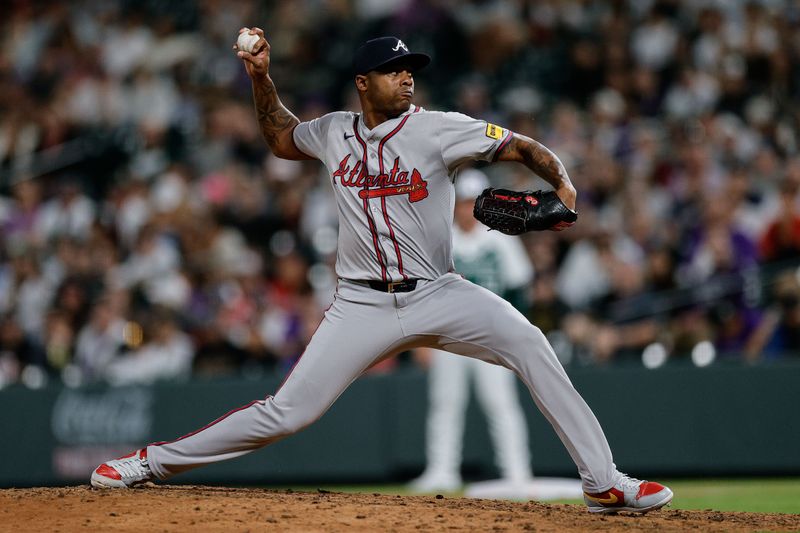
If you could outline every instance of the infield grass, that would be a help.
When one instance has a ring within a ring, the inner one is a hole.
[[[750,478],[746,479],[658,480],[671,487],[675,494],[671,509],[700,510],[737,511],[769,513],[785,513],[800,514],[800,478]],[[349,485],[345,486],[321,486],[322,489],[340,492],[370,492],[388,494],[410,494],[404,485]],[[584,504],[579,500],[559,500],[555,503]],[[317,487],[295,487],[299,490],[316,490]]]

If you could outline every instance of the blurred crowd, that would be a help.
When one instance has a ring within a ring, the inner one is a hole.
[[[752,362],[800,354],[800,152],[800,2],[792,0],[535,0],[307,0],[259,2],[204,0],[77,0],[72,2],[8,0],[0,26],[0,385],[19,381],[34,385],[56,375],[73,384],[102,379],[116,383],[147,382],[163,378],[252,374],[289,368],[302,353],[335,289],[336,211],[324,169],[318,162],[291,162],[273,158],[260,136],[252,107],[249,79],[231,49],[240,26],[262,26],[272,46],[272,76],[287,107],[304,120],[338,109],[357,109],[350,68],[351,54],[362,40],[387,33],[432,56],[433,64],[416,76],[416,102],[427,108],[460,111],[540,140],[561,158],[578,190],[579,223],[568,232],[527,234],[524,241],[537,273],[528,293],[527,316],[547,333],[566,364],[643,361],[650,366],[692,355],[697,365],[718,357]],[[484,168],[497,184],[536,189],[544,185],[523,167],[504,164]]]

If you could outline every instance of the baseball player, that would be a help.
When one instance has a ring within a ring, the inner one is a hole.
[[[426,468],[422,475],[410,483],[409,488],[415,492],[454,491],[462,485],[460,473],[462,442],[470,381],[474,379],[477,398],[486,415],[497,464],[508,490],[521,495],[525,493],[532,476],[525,418],[517,396],[515,374],[502,366],[487,364],[475,358],[461,357],[439,350],[420,348],[430,359],[428,376],[429,390],[429,404],[426,428]],[[489,231],[473,217],[473,201],[489,184],[485,174],[476,168],[459,171],[455,184],[456,201],[453,234],[453,251],[456,270],[467,279],[513,301],[509,296],[517,294],[517,300],[523,300],[522,294],[533,275],[533,268],[519,238]]]
[[[551,210],[553,201],[574,216],[576,192],[560,160],[542,144],[498,126],[460,114],[427,111],[414,104],[414,73],[431,62],[427,55],[411,52],[399,38],[384,37],[368,41],[355,52],[353,67],[362,112],[336,112],[302,123],[282,104],[269,74],[270,46],[260,29],[241,29],[259,37],[250,52],[236,48],[252,81],[257,118],[264,138],[275,156],[288,159],[319,159],[328,169],[340,216],[336,270],[339,279],[334,299],[300,359],[275,393],[234,410],[202,428],[173,441],[156,443],[96,467],[90,479],[94,487],[126,487],[148,480],[162,480],[203,465],[240,456],[297,432],[320,418],[344,390],[369,367],[400,352],[424,345],[508,367],[523,380],[540,410],[551,423],[578,468],[590,512],[646,512],[664,506],[672,500],[672,490],[657,483],[638,480],[618,472],[599,422],[571,383],[544,335],[502,298],[454,273],[451,232],[454,204],[454,178],[460,165],[471,160],[520,162],[551,184],[556,193],[549,196],[528,194],[522,197],[531,206],[547,201]],[[562,229],[572,222],[548,217],[549,228]],[[499,196],[487,199],[485,205],[496,206],[503,201]]]

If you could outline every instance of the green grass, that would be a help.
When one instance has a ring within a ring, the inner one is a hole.
[[[758,478],[748,479],[659,480],[671,487],[676,495],[671,508],[676,509],[698,510],[739,511],[769,513],[787,513],[800,514],[800,478]],[[356,485],[346,486],[322,486],[318,488],[339,492],[360,492],[390,494],[409,494],[404,485],[382,485],[378,486]],[[578,500],[562,500],[557,503],[583,504]],[[297,490],[316,490],[317,487],[297,487]]]
[[[672,506],[679,509],[711,509],[723,511],[740,511],[774,513],[789,513],[800,514],[800,479],[794,478],[768,479],[725,479],[679,480],[665,482],[676,493]]]

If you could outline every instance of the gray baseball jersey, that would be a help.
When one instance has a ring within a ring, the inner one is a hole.
[[[456,113],[427,112],[414,105],[405,113],[368,130],[359,114],[338,112],[296,126],[293,139],[300,150],[321,160],[329,171],[337,202],[340,222],[337,264],[338,283],[335,298],[299,361],[276,393],[231,412],[207,426],[178,439],[146,447],[152,473],[160,480],[204,464],[237,457],[297,432],[323,415],[349,384],[376,362],[417,346],[428,346],[502,365],[522,378],[536,403],[553,426],[578,467],[585,490],[594,493],[609,489],[620,478],[604,435],[593,413],[575,390],[542,332],[499,296],[453,273],[451,236],[454,202],[453,180],[458,166],[468,160],[491,161],[513,135],[503,128]],[[417,279],[410,292],[384,292],[360,281],[398,282],[407,279]]]
[[[322,161],[329,171],[338,206],[340,224],[336,273],[341,279],[399,281],[411,278],[436,279],[453,269],[451,234],[454,200],[453,177],[458,166],[469,160],[491,161],[495,155],[513,136],[510,131],[459,113],[432,112],[413,105],[408,111],[369,130],[358,113],[336,112],[297,126],[294,131],[294,141],[300,150]]]

